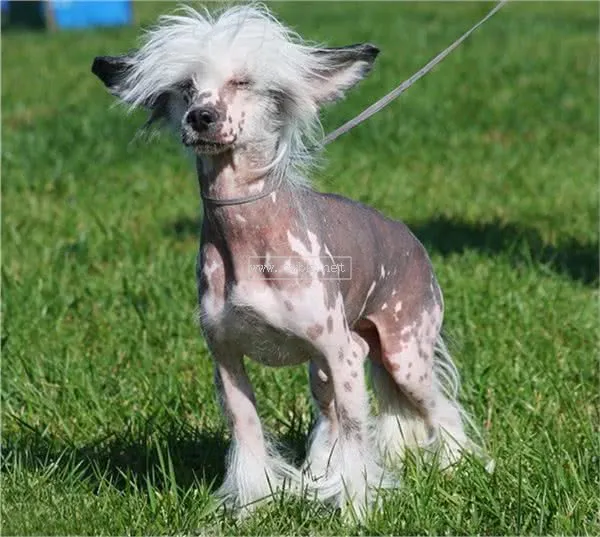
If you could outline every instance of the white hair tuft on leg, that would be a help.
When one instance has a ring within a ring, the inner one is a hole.
[[[302,478],[301,473],[295,468],[284,460],[271,445],[267,443],[266,453],[260,454],[253,453],[248,447],[234,440],[231,445],[227,458],[227,473],[223,483],[217,492],[217,497],[221,498],[227,506],[238,509],[242,515],[251,513],[255,508],[281,490],[299,492]]]
[[[415,448],[428,441],[430,435],[426,424],[414,407],[397,386],[392,377],[382,365],[371,362],[370,367],[371,381],[379,403],[379,413],[375,420],[373,431],[375,445],[379,446],[380,452],[384,460],[396,461],[404,456],[406,449]]]
[[[426,416],[403,392],[382,364],[371,363],[370,369],[373,387],[379,403],[379,415],[377,416],[373,433],[377,444],[385,460],[395,462],[403,457],[407,449],[418,448],[424,449],[427,458],[436,457],[442,468],[448,468],[456,464],[465,452],[472,453],[487,462],[486,468],[491,468],[493,463],[486,458],[482,436],[471,418],[458,401],[458,395],[460,387],[460,377],[442,337],[438,335],[434,350],[432,393],[426,408]],[[465,429],[467,427],[476,441],[469,438]]]

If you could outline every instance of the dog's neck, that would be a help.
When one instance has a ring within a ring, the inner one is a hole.
[[[248,198],[259,195],[264,192],[271,191],[274,186],[271,174],[259,171],[269,163],[241,151],[226,151],[226,152],[214,155],[204,155],[197,157],[196,163],[201,195],[206,198],[217,200],[227,200]]]
[[[252,249],[254,244],[264,245],[270,235],[280,233],[289,228],[291,220],[303,219],[304,190],[291,185],[286,181],[279,181],[271,170],[262,174],[255,171],[268,165],[268,161],[251,158],[238,154],[224,153],[208,157],[202,156],[197,158],[197,168],[201,194],[204,204],[203,237],[210,235],[212,240],[225,240],[231,248],[238,241],[246,249]],[[255,201],[227,204],[207,202],[207,198],[219,200],[228,200],[252,197],[259,196]]]

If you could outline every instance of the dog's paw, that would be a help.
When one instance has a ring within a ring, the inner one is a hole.
[[[364,523],[372,513],[381,511],[383,507],[383,497],[382,493],[383,489],[368,483],[367,483],[357,491],[352,491],[345,488],[342,494],[338,497],[336,502],[341,512],[342,519],[347,523],[353,523],[357,524]]]
[[[282,494],[295,494],[299,491],[301,480],[300,472],[275,454],[270,454],[262,459],[251,457],[246,453],[238,451],[232,459],[234,463],[228,469],[223,483],[215,495],[225,509],[238,517],[245,517],[253,513],[258,507],[271,501]]]
[[[382,491],[386,489],[394,488],[398,486],[397,480],[380,465],[372,461],[368,467],[364,467],[358,476],[354,475],[352,482],[348,479],[344,479],[344,486],[342,500],[343,504],[341,505],[344,518],[351,518],[361,522],[371,513],[382,508]]]
[[[307,488],[320,500],[330,504],[339,509],[345,521],[358,523],[363,522],[369,514],[381,508],[383,490],[396,487],[398,483],[397,479],[383,469],[378,463],[371,461],[369,465],[359,464],[353,467],[339,465],[335,467],[328,467],[325,474],[308,482]]]
[[[338,470],[339,464],[337,451],[334,449],[317,453],[311,453],[304,462],[301,468],[301,472],[304,480],[309,484],[314,484],[325,481],[333,476]]]
[[[262,486],[253,488],[243,487],[234,490],[229,484],[225,483],[216,491],[215,498],[219,503],[224,513],[238,520],[242,520],[250,516],[260,507],[272,501],[274,497],[282,488],[277,486],[269,488],[268,481],[265,487]]]

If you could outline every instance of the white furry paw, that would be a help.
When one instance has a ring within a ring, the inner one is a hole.
[[[260,505],[268,502],[281,487],[274,476],[264,469],[264,476],[257,474],[248,477],[248,479],[243,481],[237,476],[228,475],[222,485],[217,491],[215,495],[225,508],[239,517],[243,517],[249,515]]]
[[[308,455],[301,469],[303,475],[308,485],[314,484],[320,481],[324,482],[334,474],[339,466],[339,453],[334,444],[333,448],[327,445],[320,450],[311,450]]]
[[[372,436],[373,444],[378,447],[380,456],[386,463],[393,466],[401,463],[405,455],[407,450],[415,449],[427,442],[428,438],[431,434],[423,420],[410,414],[411,413],[399,411],[395,414],[383,413],[377,416]]]
[[[369,468],[362,467],[360,474],[353,473],[342,478],[342,490],[336,499],[337,506],[341,508],[343,518],[348,521],[363,522],[370,513],[381,508],[382,504],[382,498],[381,493],[383,489],[395,487],[397,483],[379,465],[371,464]]]
[[[353,468],[351,465],[343,465],[339,456],[335,460],[335,465],[330,464],[324,473],[313,479],[307,480],[307,488],[316,498],[331,504],[340,509],[345,520],[358,522],[363,521],[367,515],[381,505],[381,490],[394,487],[398,484],[378,463],[371,461],[366,465],[357,461]],[[307,474],[312,477],[314,473]]]
[[[272,500],[279,493],[283,491],[297,493],[300,487],[301,475],[299,471],[272,452],[263,457],[258,457],[234,445],[229,458],[229,466],[223,483],[216,493],[216,497],[221,500],[224,506],[243,517],[251,513],[259,506]]]
[[[489,457],[482,447],[469,439],[464,434],[461,436],[452,436],[446,430],[441,430],[436,432],[426,444],[422,446],[424,448],[425,460],[437,463],[442,471],[452,472],[466,455],[472,457],[481,462],[488,473],[493,473],[495,466],[495,461]]]

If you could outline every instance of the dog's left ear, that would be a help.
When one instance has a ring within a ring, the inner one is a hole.
[[[312,52],[318,60],[319,66],[311,82],[313,87],[313,97],[318,104],[332,102],[343,97],[345,91],[352,87],[368,75],[379,52],[378,48],[370,44],[356,44],[344,47],[316,49]]]
[[[115,96],[121,97],[122,91],[120,85],[132,67],[132,62],[133,54],[126,54],[119,56],[99,56],[95,58],[92,67],[92,73],[96,75]]]

